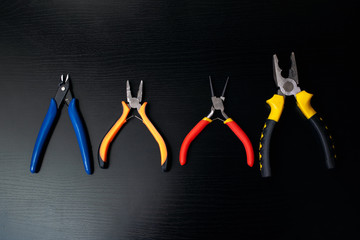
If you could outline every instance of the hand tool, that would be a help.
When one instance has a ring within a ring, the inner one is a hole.
[[[82,157],[85,170],[87,174],[92,174],[92,168],[90,162],[90,154],[87,139],[87,134],[81,119],[79,111],[77,108],[77,99],[73,97],[70,88],[70,84],[69,73],[66,77],[64,80],[64,75],[61,75],[60,80],[55,98],[51,98],[50,105],[39,132],[36,141],[33,152],[31,161],[30,170],[33,174],[34,173],[38,172],[40,166],[39,161],[42,156],[45,147],[44,146],[49,137],[51,129],[53,128],[58,112],[65,102],[68,107],[68,113],[74,129],[79,144],[80,150]]]
[[[293,51],[290,58],[291,62],[291,66],[289,70],[288,77],[284,78],[282,75],[282,70],[278,64],[278,59],[276,55],[273,55],[273,68],[275,83],[279,89],[275,95],[265,102],[270,106],[271,110],[263,128],[260,140],[259,151],[260,169],[263,177],[270,177],[271,175],[270,158],[269,153],[271,136],[276,123],[278,122],[282,113],[286,96],[294,96],[298,106],[302,113],[310,122],[320,137],[322,146],[325,154],[326,165],[328,169],[334,168],[334,160],[336,156],[334,152],[334,146],[332,142],[332,138],[327,131],[328,127],[324,124],[323,120],[315,110],[311,106],[310,101],[313,95],[305,91],[300,89],[296,63]]]
[[[105,136],[102,141],[99,148],[98,161],[101,168],[108,168],[108,151],[111,143],[121,128],[127,120],[134,116],[143,122],[158,143],[160,150],[162,171],[167,171],[167,149],[164,141],[162,137],[153,125],[147,116],[146,117],[145,109],[147,102],[140,104],[142,100],[143,86],[143,81],[141,80],[136,98],[132,97],[129,81],[127,79],[126,86],[127,99],[128,105],[122,100],[123,112],[121,116],[111,128]],[[128,118],[127,117],[131,109],[137,109],[137,112],[140,114],[141,118],[134,115]]]
[[[187,160],[187,155],[188,149],[193,140],[194,140],[207,125],[213,121],[211,118],[216,110],[220,111],[222,115],[225,119],[215,118],[214,120],[218,119],[228,126],[240,140],[243,144],[246,152],[247,158],[247,164],[252,168],[254,161],[254,154],[252,145],[248,137],[235,121],[228,117],[224,110],[224,105],[223,103],[225,99],[224,95],[228,83],[229,77],[227,79],[221,96],[217,98],[214,94],[213,86],[212,85],[211,76],[209,76],[210,87],[211,93],[211,98],[212,104],[210,113],[199,122],[188,134],[185,138],[181,146],[179,159],[181,165],[185,165]]]

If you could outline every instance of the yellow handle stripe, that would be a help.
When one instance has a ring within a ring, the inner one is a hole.
[[[121,116],[109,131],[106,135],[102,141],[101,145],[99,149],[99,153],[102,160],[105,162],[107,161],[107,155],[108,149],[111,143],[118,132],[123,125],[126,121],[127,115],[129,114],[130,110],[130,109],[127,104],[123,101],[122,100],[123,112]]]
[[[234,121],[230,118],[227,119],[222,123],[227,124],[229,122],[230,122]]]
[[[311,118],[316,112],[312,107],[310,103],[313,94],[307,93],[306,91],[302,91],[297,94],[296,93],[296,98],[297,104],[300,109],[307,119]]]
[[[211,123],[213,121],[209,118],[205,117],[201,120],[209,121],[207,122]]]
[[[285,97],[277,94],[274,94],[272,98],[268,99],[266,102],[270,107],[271,109],[268,119],[273,120],[276,122],[278,122],[282,113],[284,106]]]
[[[161,165],[162,165],[166,162],[167,158],[167,149],[164,141],[162,137],[147,117],[145,112],[145,108],[147,104],[147,102],[144,102],[141,107],[138,111],[143,120],[143,122],[147,127],[157,142],[159,146],[160,150],[161,158]]]

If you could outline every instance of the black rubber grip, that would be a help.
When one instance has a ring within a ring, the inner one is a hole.
[[[162,166],[161,167],[163,172],[169,171],[168,170],[168,161],[166,158],[166,160]]]
[[[327,127],[320,116],[316,113],[315,115],[310,118],[309,119],[309,120],[315,129],[319,136],[321,141],[322,146],[324,151],[326,163],[326,168],[331,169],[335,167],[335,160],[336,156],[335,153],[335,149],[331,135],[328,132]]]
[[[103,161],[103,160],[100,155],[99,153],[98,155],[98,160],[99,166],[103,169],[107,169],[109,164],[108,163],[108,162]]]
[[[260,140],[259,153],[260,168],[262,177],[269,177],[271,176],[270,157],[270,142],[273,130],[275,126],[276,122],[276,121],[269,119],[267,119],[264,126],[261,136]]]

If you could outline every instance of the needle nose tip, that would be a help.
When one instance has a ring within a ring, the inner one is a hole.
[[[64,75],[63,73],[60,77],[61,82],[67,82],[69,78],[69,72],[66,76],[65,81],[64,79]]]

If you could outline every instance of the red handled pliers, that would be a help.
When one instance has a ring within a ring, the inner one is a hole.
[[[211,92],[211,97],[212,105],[210,113],[199,122],[188,134],[185,138],[181,146],[179,160],[181,165],[185,165],[187,160],[186,161],[188,149],[191,143],[206,126],[213,121],[211,118],[217,109],[219,110],[225,119],[218,118],[231,129],[240,140],[243,144],[246,152],[247,158],[247,163],[251,168],[254,162],[254,153],[252,145],[248,137],[235,121],[228,117],[224,111],[224,107],[223,103],[225,99],[224,94],[228,83],[229,77],[227,79],[221,96],[217,98],[214,94],[211,78],[209,75],[210,86]]]

